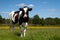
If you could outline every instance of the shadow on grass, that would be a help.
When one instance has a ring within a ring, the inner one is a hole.
[[[19,37],[21,34],[22,33],[16,32],[14,32],[15,35]]]

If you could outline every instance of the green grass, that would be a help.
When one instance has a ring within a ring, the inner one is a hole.
[[[38,29],[27,29],[27,32],[26,37],[22,37],[22,38],[18,35],[16,34],[19,34],[19,31],[15,29],[15,32],[11,32],[8,30],[0,30],[0,40],[60,40],[60,28],[42,28]]]

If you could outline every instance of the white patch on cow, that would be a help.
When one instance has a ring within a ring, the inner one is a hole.
[[[14,21],[15,22],[15,18],[17,15],[16,13],[13,18],[14,18],[13,22]]]
[[[22,13],[22,11],[20,11],[19,14],[20,16]]]
[[[23,17],[27,17],[26,11],[27,13],[28,8],[24,8],[22,9],[26,12],[25,13]]]
[[[28,25],[27,21],[25,26],[29,26]]]
[[[14,21],[15,20],[13,16],[15,11],[11,11],[13,12],[9,13],[9,17],[11,21],[12,19]]]
[[[15,21],[15,16],[18,14],[15,14],[12,20],[13,20],[14,23]]]
[[[27,17],[27,15],[25,13],[23,17]]]
[[[24,38],[26,34],[26,28],[28,25],[27,21],[24,25]]]
[[[15,17],[17,14],[14,15],[14,16]]]
[[[22,14],[22,11],[20,11],[19,14],[18,20],[19,19],[21,14]]]
[[[28,8],[24,8],[25,13],[26,13]]]

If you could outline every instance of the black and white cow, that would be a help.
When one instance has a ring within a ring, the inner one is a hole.
[[[33,9],[26,6],[24,7],[19,9],[19,11],[13,11],[9,14],[10,16],[10,30],[13,31],[14,31],[14,24],[19,23],[20,27],[21,38],[23,36],[25,36],[26,32],[26,26],[28,25],[29,15],[29,10],[30,12],[31,10]],[[24,32],[22,29],[22,24],[24,24]]]

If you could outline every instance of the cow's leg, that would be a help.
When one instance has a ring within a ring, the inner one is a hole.
[[[21,38],[23,35],[22,25],[20,25],[20,30]]]
[[[24,38],[26,34],[26,31],[28,23],[26,23],[28,22],[24,23]]]
[[[14,25],[12,21],[10,21],[10,29],[12,33],[14,30]]]

